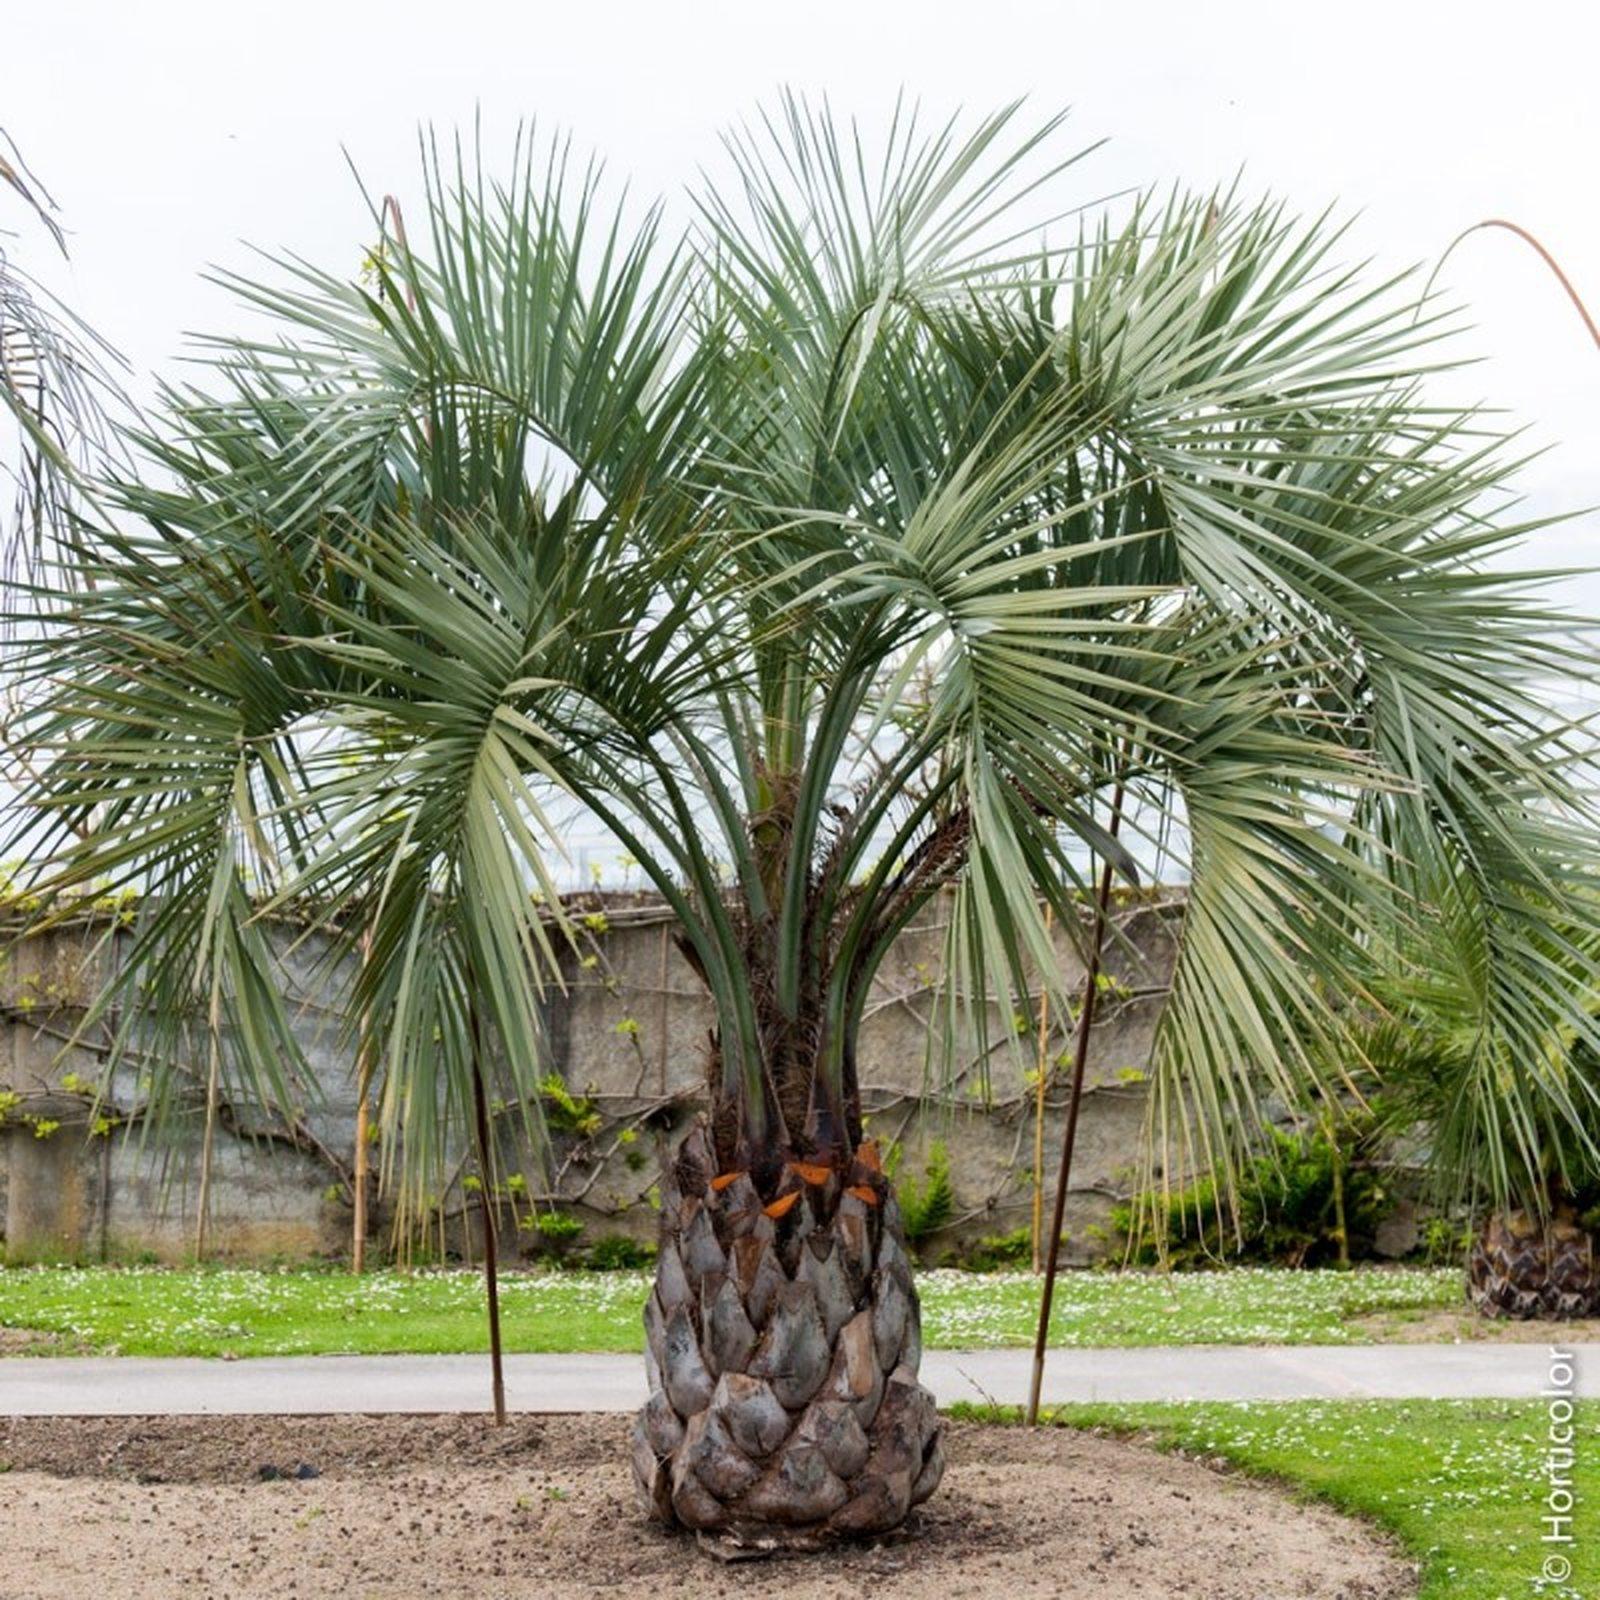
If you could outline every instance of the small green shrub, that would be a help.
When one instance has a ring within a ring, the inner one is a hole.
[[[974,1272],[989,1272],[1010,1270],[1031,1265],[1032,1256],[1032,1231],[1030,1226],[1024,1226],[1010,1232],[982,1237],[958,1255],[953,1264]]]
[[[955,1197],[950,1178],[950,1160],[947,1146],[941,1139],[930,1146],[927,1165],[922,1180],[898,1177],[894,1169],[899,1167],[899,1152],[897,1148],[890,1176],[894,1181],[908,1243],[917,1246],[951,1221],[955,1212]]]
[[[1473,1227],[1446,1217],[1436,1216],[1430,1218],[1423,1224],[1420,1247],[1426,1264],[1430,1266],[1460,1266],[1464,1264],[1473,1239]]]
[[[572,1214],[553,1210],[537,1214],[535,1218],[535,1228],[546,1241],[557,1247],[564,1246],[582,1232],[583,1226],[582,1220]]]
[[[1320,1129],[1296,1133],[1273,1130],[1270,1147],[1243,1165],[1238,1177],[1236,1209],[1231,1206],[1209,1178],[1164,1195],[1156,1192],[1112,1209],[1112,1223],[1127,1241],[1130,1260],[1146,1266],[1165,1259],[1178,1268],[1214,1265],[1221,1259],[1302,1267],[1327,1265],[1339,1256],[1335,1174],[1342,1180],[1346,1231],[1352,1256],[1371,1237],[1382,1214],[1385,1193],[1375,1167],[1361,1160],[1371,1129],[1365,1125],[1343,1125],[1334,1140]]]
[[[603,1118],[595,1102],[587,1096],[575,1096],[558,1073],[549,1073],[539,1082],[539,1091],[546,1123],[552,1132],[569,1134],[584,1138],[592,1137],[602,1126]]]
[[[599,1239],[584,1253],[584,1265],[595,1270],[615,1271],[646,1270],[654,1265],[657,1255],[656,1246],[619,1234],[608,1234]]]

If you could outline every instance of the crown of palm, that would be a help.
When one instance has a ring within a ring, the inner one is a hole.
[[[424,150],[426,226],[413,250],[387,237],[358,282],[287,260],[266,281],[230,279],[272,331],[215,342],[210,385],[174,393],[135,440],[150,470],[110,489],[116,512],[62,544],[74,581],[33,650],[40,694],[29,731],[49,760],[31,796],[53,832],[55,890],[111,879],[146,889],[147,905],[103,1009],[122,1007],[122,1044],[211,1028],[238,1091],[289,1104],[299,1066],[266,924],[292,905],[325,933],[330,964],[365,942],[350,1008],[377,1031],[381,1111],[423,1194],[469,1101],[484,1026],[507,1100],[535,1107],[543,988],[560,979],[569,932],[549,858],[560,830],[552,799],[575,796],[626,848],[679,915],[683,947],[715,998],[721,1039],[713,1088],[752,1140],[800,1145],[850,1131],[854,1026],[887,945],[933,894],[954,897],[940,1043],[978,1042],[1032,985],[1059,983],[1045,911],[1071,925],[1088,852],[1124,872],[1183,828],[1191,883],[1178,970],[1157,1043],[1152,1116],[1176,1158],[1223,1158],[1256,1104],[1336,1077],[1339,1007],[1432,890],[1449,883],[1491,952],[1480,1041],[1485,1067],[1587,1109],[1542,1041],[1594,1030],[1573,989],[1592,966],[1579,917],[1590,843],[1570,738],[1551,735],[1539,684],[1578,670],[1558,619],[1493,558],[1527,532],[1496,505],[1512,463],[1479,418],[1434,407],[1420,381],[1448,360],[1436,314],[1335,263],[1338,230],[1224,196],[1131,204],[1120,224],[1075,220],[1066,249],[1040,244],[1040,200],[1063,169],[1055,120],[1024,132],[1015,107],[967,132],[900,119],[876,148],[797,101],[730,145],[734,182],[704,189],[681,236],[570,167],[564,146],[522,146],[503,186],[460,153]],[[1106,815],[1115,790],[1127,795],[1118,843]]]

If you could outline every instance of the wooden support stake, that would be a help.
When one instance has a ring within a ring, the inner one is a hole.
[[[1043,1268],[1043,1163],[1049,1028],[1049,988],[1045,985],[1041,989],[1038,1011],[1038,1040],[1037,1047],[1031,1243],[1032,1270],[1037,1276]],[[1053,907],[1046,905],[1045,930],[1048,939],[1053,927]]]
[[[369,1117],[367,1088],[364,1073],[359,1083],[356,1114],[353,1182],[352,1273],[360,1276],[364,1270],[365,1247],[368,1228],[367,1206]]]
[[[493,1162],[491,1152],[489,1119],[482,1056],[480,1027],[475,1005],[471,1013],[472,1063],[484,1252],[484,1274],[490,1341],[494,1425],[503,1427],[507,1421],[497,1269],[497,1227],[493,1197]]]
[[[1108,858],[1103,865],[1097,892],[1085,980],[1085,992],[1076,1030],[1072,1081],[1055,1192],[1052,1224],[1049,1236],[1026,1422],[1028,1426],[1037,1426],[1050,1317],[1058,1265],[1060,1241],[1097,992],[1104,935],[1108,917],[1113,875],[1113,864]],[[1109,834],[1115,840],[1120,830],[1124,797],[1124,781],[1119,775],[1113,794]]]
[[[198,1194],[195,1242],[195,1260],[197,1264],[203,1261],[206,1249],[215,1133],[220,1093],[220,986],[214,977],[208,1020],[209,1054],[204,1129]]]
[[[370,1011],[364,1007],[361,1015],[357,1070],[358,1092],[353,1169],[352,1270],[355,1275],[363,1274],[368,1224],[369,1147],[369,1096],[374,1067],[373,1038]],[[360,950],[361,965],[364,971],[370,958],[371,934],[369,929],[362,934]]]

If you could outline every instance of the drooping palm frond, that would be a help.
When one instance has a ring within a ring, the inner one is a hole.
[[[1554,1200],[1592,1185],[1600,1169],[1600,1083],[1592,1030],[1574,1017],[1574,1005],[1593,1014],[1597,1003],[1591,977],[1596,935],[1592,916],[1538,899],[1515,905],[1513,891],[1485,907],[1479,880],[1459,867],[1451,878],[1421,882],[1411,875],[1383,937],[1370,949],[1377,1006],[1350,1012],[1348,1050],[1385,1128],[1403,1151],[1420,1144],[1432,1190],[1445,1205],[1515,1207],[1543,1217]],[[1579,884],[1572,893],[1579,903],[1591,888]]]
[[[15,488],[10,524],[0,531],[0,566],[8,580],[28,570],[70,520],[73,494],[83,467],[110,444],[107,409],[123,401],[115,379],[121,358],[90,328],[39,285],[10,248],[0,244],[0,409],[7,427],[0,468]],[[0,187],[17,201],[19,212],[42,228],[63,255],[67,240],[52,198],[28,168],[13,140],[0,128]],[[0,226],[0,240],[11,232]]]
[[[1175,986],[1158,1039],[1152,1113],[1167,1164],[1226,1163],[1263,1105],[1326,1087],[1331,992],[1358,990],[1396,914],[1423,916],[1426,883],[1456,884],[1495,954],[1492,1008],[1507,1041],[1595,1027],[1566,982],[1591,971],[1592,816],[1568,769],[1581,741],[1551,731],[1540,685],[1583,669],[1529,583],[1490,562],[1527,533],[1502,501],[1514,460],[1481,417],[1437,409],[1426,380],[1454,358],[1443,318],[1417,319],[1393,283],[1338,266],[1339,229],[1228,195],[1139,202],[1052,251],[1039,232],[1065,215],[1055,119],[1027,129],[1015,107],[965,133],[900,116],[879,148],[796,100],[730,144],[734,182],[705,189],[680,238],[659,212],[612,203],[560,145],[521,144],[503,186],[463,151],[424,146],[425,231],[376,249],[370,283],[289,261],[236,287],[282,336],[214,342],[211,385],[168,395],[164,418],[138,436],[150,481],[119,483],[117,524],[79,538],[70,559],[95,580],[47,620],[34,736],[51,763],[30,796],[42,814],[87,831],[57,854],[57,895],[109,874],[155,890],[130,961],[138,1012],[212,1002],[254,1094],[282,1094],[263,917],[294,904],[341,955],[369,942],[356,999],[381,1040],[383,1114],[420,1172],[461,1123],[484,1029],[511,1099],[532,1099],[542,988],[559,980],[564,933],[548,804],[573,797],[615,834],[679,915],[683,948],[717,1005],[710,1074],[718,1158],[746,1166],[852,1148],[861,1136],[853,1043],[867,989],[894,936],[937,894],[952,895],[949,998],[934,1029],[948,1058],[1059,979],[1046,913],[1072,927],[1093,855],[1132,878],[1155,844],[1183,837],[1191,889]],[[1127,796],[1119,843],[1106,815],[1113,792]]]
[[[45,290],[23,264],[27,235],[13,232],[0,217],[0,476],[10,487],[10,506],[0,512],[0,634],[8,641],[28,625],[15,614],[26,611],[29,586],[73,527],[80,499],[99,464],[114,450],[108,413],[127,407],[116,380],[121,358],[83,322]],[[53,249],[65,254],[66,237],[50,195],[28,168],[13,140],[0,128],[0,199],[15,200],[14,213],[43,230]],[[21,719],[19,680],[8,669],[0,679],[0,784],[13,791],[29,782],[34,770],[13,731]],[[71,583],[75,574],[54,574]]]

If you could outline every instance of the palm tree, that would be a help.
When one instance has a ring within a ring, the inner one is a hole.
[[[106,408],[123,402],[114,376],[121,359],[87,326],[43,288],[10,248],[12,230],[0,227],[0,469],[14,490],[11,516],[0,527],[0,570],[6,580],[28,573],[71,519],[78,472],[110,443]],[[0,196],[14,202],[17,213],[46,233],[53,247],[65,256],[67,242],[51,197],[31,171],[5,129],[0,126]]]
[[[10,507],[0,507],[0,632],[7,646],[33,619],[14,600],[27,592],[48,563],[51,581],[75,582],[77,574],[54,563],[59,540],[80,516],[80,494],[89,476],[115,448],[108,413],[127,405],[117,380],[122,358],[76,315],[45,289],[24,263],[26,236],[0,225],[0,477],[10,494]],[[66,237],[53,200],[4,128],[0,126],[0,199],[10,203],[8,211],[47,235],[51,247],[66,257]],[[0,662],[0,803],[39,779],[18,725],[25,720],[22,683],[8,656]],[[25,828],[21,832],[30,851],[41,842]]]
[[[1379,1134],[1424,1171],[1431,1196],[1447,1215],[1476,1215],[1466,1266],[1466,1296],[1484,1315],[1555,1319],[1600,1314],[1600,1265],[1596,1223],[1600,1176],[1593,1131],[1600,1090],[1600,1061],[1587,1034],[1553,1013],[1537,1033],[1506,1029],[1494,1000],[1496,957],[1469,881],[1434,882],[1426,893],[1434,914],[1424,925],[1404,918],[1375,949],[1382,959],[1369,986],[1382,1005],[1353,1024],[1351,1052],[1369,1092]],[[1545,959],[1586,1007],[1597,1003],[1591,974],[1596,923],[1590,914],[1564,915],[1553,907]]]
[[[1131,882],[1141,855],[1179,839],[1191,881],[1179,963],[1153,1066],[1153,1147],[1165,1170],[1229,1160],[1261,1103],[1325,1090],[1332,1014],[1405,861],[1469,881],[1495,955],[1492,1005],[1507,1027],[1593,1026],[1547,964],[1549,912],[1589,860],[1588,817],[1547,743],[1540,678],[1573,668],[1548,610],[1492,558],[1520,539],[1501,494],[1510,463],[1482,419],[1433,404],[1420,382],[1449,358],[1439,314],[1336,264],[1338,230],[1228,195],[1128,203],[1119,219],[1051,212],[1046,198],[1071,162],[1055,119],[1025,129],[1019,111],[928,129],[903,111],[876,141],[793,100],[727,144],[732,179],[699,188],[687,223],[605,199],[597,172],[525,143],[498,183],[466,152],[427,145],[411,243],[385,236],[361,276],[289,260],[235,285],[265,331],[215,342],[209,381],[170,393],[112,518],[74,541],[75,596],[49,607],[32,733],[49,763],[31,798],[56,827],[52,904],[99,878],[142,885],[145,907],[104,1005],[151,1055],[205,1050],[227,1089],[279,1104],[301,1092],[266,924],[293,909],[357,970],[351,1010],[371,1019],[384,1156],[413,1207],[437,1195],[445,1152],[467,1142],[492,1176],[495,1119],[536,1114],[541,1004],[573,935],[551,854],[553,796],[574,798],[629,852],[678,917],[678,942],[716,1005],[705,1057],[708,1104],[663,1175],[660,1268],[645,1317],[650,1388],[632,1453],[643,1502],[669,1524],[804,1541],[895,1526],[940,1480],[939,1420],[918,1378],[918,1306],[893,1193],[863,1123],[854,1044],[869,983],[896,935],[937,896],[951,905],[941,1046],[1028,1050],[1010,1020],[1062,983],[1046,918],[1087,937],[1082,893],[1097,859]]]

